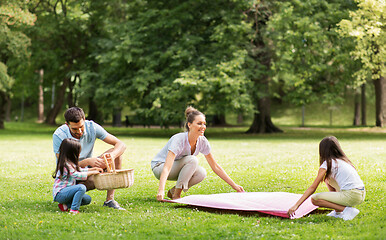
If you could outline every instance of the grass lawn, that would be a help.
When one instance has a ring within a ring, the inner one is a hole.
[[[175,204],[157,202],[155,198],[158,187],[158,181],[153,175],[150,168],[150,160],[166,143],[169,137],[180,130],[107,128],[110,132],[117,135],[128,146],[124,156],[124,168],[135,168],[135,184],[130,188],[117,190],[115,199],[129,211],[117,211],[102,207],[106,192],[96,190],[89,192],[93,200],[91,205],[80,207],[80,214],[73,216],[59,211],[57,204],[52,202],[52,173],[55,167],[54,155],[52,151],[52,134],[55,128],[33,124],[8,123],[5,130],[0,130],[0,239],[174,239],[350,239],[385,239],[386,233],[385,225],[386,155],[386,132],[380,129],[358,128],[297,129],[286,127],[285,133],[268,135],[244,135],[245,128],[224,128],[208,129],[206,135],[210,141],[215,158],[231,177],[247,191],[254,192],[267,192],[282,191],[302,194],[312,182],[316,175],[318,167],[318,143],[325,135],[335,135],[340,141],[343,149],[355,165],[366,186],[367,194],[365,202],[358,206],[360,213],[354,220],[348,221],[327,217],[327,211],[319,210],[301,219],[292,220],[258,214],[242,214],[238,212],[213,211]],[[208,176],[202,183],[189,190],[188,195],[233,192],[231,188],[211,171],[203,156],[199,155],[200,165],[207,170]],[[109,146],[98,140],[94,152],[99,154]],[[317,191],[327,191],[326,186],[320,186]],[[167,182],[167,188],[173,187],[173,182]]]

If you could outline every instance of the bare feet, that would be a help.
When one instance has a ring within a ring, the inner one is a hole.
[[[181,198],[182,189],[178,188],[175,188],[173,194],[173,198],[171,199],[174,199],[172,200],[177,199]]]
[[[176,199],[182,198],[181,197],[182,189],[179,189],[175,188],[175,186],[169,190],[167,194],[168,197],[173,200]]]
[[[175,186],[169,190],[167,194],[167,196],[171,199],[173,199],[173,195],[175,190]]]

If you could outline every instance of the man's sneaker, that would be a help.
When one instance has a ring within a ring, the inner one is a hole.
[[[351,207],[347,207],[341,212],[343,213],[339,216],[345,220],[352,220],[360,211],[358,209]]]
[[[127,210],[121,207],[120,206],[115,200],[110,200],[105,202],[104,202],[103,206],[108,207],[109,207],[119,210]]]
[[[68,208],[66,204],[63,204],[59,203],[58,206],[61,211],[66,212],[68,211]]]
[[[330,217],[340,218],[341,212],[338,213],[334,210],[332,211],[328,214],[326,215]]]

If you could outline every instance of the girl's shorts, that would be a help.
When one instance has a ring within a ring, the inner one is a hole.
[[[329,202],[335,203],[343,206],[347,206],[351,207],[359,204],[363,202],[365,198],[366,193],[364,187],[363,190],[358,189],[342,190],[339,192],[324,192],[315,194],[310,197],[315,200],[325,200]]]

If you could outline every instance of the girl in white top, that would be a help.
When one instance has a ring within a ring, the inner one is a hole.
[[[168,191],[168,197],[172,199],[176,199],[181,197],[182,190],[186,191],[194,185],[202,181],[206,175],[205,169],[199,166],[198,165],[198,160],[196,157],[200,152],[203,153],[211,168],[214,172],[234,189],[238,192],[244,192],[243,188],[235,183],[226,173],[223,169],[214,159],[211,153],[211,149],[208,141],[205,137],[204,134],[206,127],[205,115],[192,107],[188,107],[185,112],[186,118],[186,126],[187,132],[176,134],[172,136],[166,145],[154,158],[151,163],[152,170],[156,178],[160,180],[157,198],[158,202],[164,200],[164,195],[166,180],[172,180],[177,181],[176,185]]]
[[[360,178],[354,166],[342,150],[338,141],[334,135],[323,139],[319,144],[320,166],[317,176],[313,183],[305,192],[295,205],[288,210],[288,215],[292,217],[298,208],[310,195],[314,193],[320,183],[324,180],[330,192],[318,193],[311,196],[312,203],[317,206],[335,209],[326,216],[329,216],[339,218],[346,220],[351,220],[359,213],[358,209],[351,207],[361,203],[364,201],[365,195],[364,183]]]

